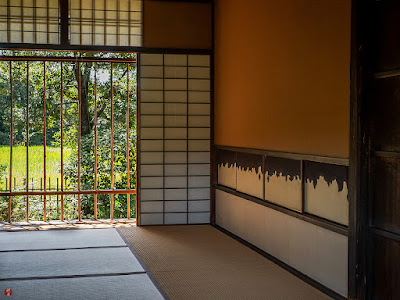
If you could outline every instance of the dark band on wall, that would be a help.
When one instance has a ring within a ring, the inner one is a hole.
[[[225,150],[217,150],[216,156],[217,160],[217,165],[221,165],[229,167],[229,168],[234,167],[234,165],[236,162],[236,152]]]
[[[330,185],[336,180],[338,185],[338,191],[342,191],[344,187],[344,183],[348,184],[348,167],[344,166],[330,164],[326,164],[314,162],[304,161],[304,174],[306,181],[309,180],[313,183],[314,188],[316,188],[317,180],[322,176],[326,182]]]
[[[269,181],[269,178],[273,175],[286,177],[286,179],[292,181],[295,179],[301,179],[301,161],[291,159],[274,157],[268,157],[268,155],[265,159],[265,169],[264,171],[266,175],[266,180]]]
[[[241,152],[237,152],[237,168],[240,170],[250,170],[254,169],[257,174],[259,173],[259,169],[261,166],[261,175],[263,171],[263,156],[261,155],[246,153]]]

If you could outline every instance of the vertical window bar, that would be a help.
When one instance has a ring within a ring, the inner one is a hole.
[[[92,28],[92,45],[96,44],[95,43],[95,0],[92,0],[92,18],[91,22]]]
[[[10,0],[7,0],[7,42],[10,43],[11,35],[11,15]]]
[[[37,16],[36,18],[37,12],[37,5],[36,0],[33,0],[33,20],[34,30],[33,28],[34,34],[34,43],[37,43]]]
[[[43,117],[44,123],[43,136],[44,156],[44,171],[43,175],[44,177],[43,188],[45,192],[46,190],[46,145],[47,141],[46,137],[47,133],[46,114],[46,110],[47,106],[46,99],[46,63],[47,62],[43,61],[43,74],[44,80],[43,85],[44,83],[43,90]],[[44,201],[43,205],[44,211],[43,219],[46,223],[47,220],[46,195],[43,195],[43,201]]]
[[[187,83],[186,86],[186,98],[187,96],[186,105],[186,131],[187,135],[186,146],[187,144],[186,151],[186,162],[187,162],[186,166],[187,176],[186,174],[187,192],[187,211],[186,209],[187,224],[189,224],[189,68],[188,55],[186,55],[186,73],[187,71],[186,78]]]
[[[128,45],[131,46],[131,0],[128,0]]]
[[[26,64],[27,72],[26,76],[27,80],[27,91],[26,110],[26,191],[29,191],[29,63],[27,60]],[[29,197],[27,194],[26,199],[26,221],[29,222]]]
[[[49,43],[50,35],[49,30],[50,32],[49,17],[49,0],[47,0],[46,17],[46,26],[47,34],[47,38],[46,39],[48,45]]]
[[[60,65],[61,71],[61,76],[60,81],[61,85],[61,89],[60,110],[60,116],[61,144],[61,191],[64,191],[64,161],[63,150],[64,152],[63,145],[64,132],[63,124],[64,120],[63,119],[63,112],[64,108],[63,95],[64,91],[63,80],[63,64],[61,61]],[[64,219],[64,195],[61,194],[61,220],[63,223]]]
[[[12,162],[13,142],[13,91],[12,70],[12,64],[11,60],[9,64],[10,70],[10,112],[11,116],[10,121],[10,157],[9,178],[9,187],[10,193],[12,190]],[[12,202],[12,198],[13,197],[9,196],[8,211],[8,222],[11,223],[11,216],[12,206],[11,208]]]
[[[69,44],[68,31],[68,25],[69,17],[68,19],[69,7],[69,0],[60,0],[59,3],[59,13],[61,17],[60,18],[60,26],[61,44],[63,45],[67,45]]]
[[[301,160],[301,170],[300,174],[301,178],[300,177],[301,183],[301,198],[302,204],[301,213],[304,213],[305,211],[305,185],[304,168],[304,160]]]
[[[117,14],[116,26],[117,42],[118,47],[120,44],[120,38],[119,34],[120,30],[119,31],[120,21],[120,2],[121,1],[117,0],[117,10],[116,14]]]
[[[163,54],[163,60],[162,64],[163,72],[162,78],[163,76],[163,84],[162,88],[163,98],[162,97],[163,105],[162,113],[163,123],[163,130],[162,145],[163,145],[162,149],[163,153],[163,224],[165,224],[165,188],[166,184],[165,183],[166,179],[165,172],[165,145],[165,99],[165,54]]]
[[[78,63],[78,121],[78,151],[78,190],[80,193],[81,189],[81,66],[80,62],[76,62]],[[82,194],[78,193],[78,218],[80,222],[81,220],[81,195]]]
[[[127,99],[126,120],[126,154],[127,182],[127,189],[130,189],[130,173],[129,152],[129,69],[130,65],[131,64],[127,63]],[[130,195],[128,192],[127,197],[127,218],[130,219]]]
[[[111,190],[114,190],[114,122],[113,101],[113,63],[111,63],[111,75],[110,79],[111,89]],[[110,213],[110,218],[113,219],[114,213],[114,195],[112,192],[111,196]]]
[[[106,27],[106,4],[107,0],[104,0],[104,22],[103,24],[104,28],[103,32],[104,30],[104,45],[106,45],[106,34],[107,36]]]
[[[21,42],[24,43],[24,22],[25,24],[24,19],[24,0],[21,0]]]
[[[79,22],[80,30],[79,28],[80,43],[82,46],[82,0],[80,0],[79,3]],[[80,93],[80,90],[79,91]]]
[[[94,188],[96,192],[97,190],[97,140],[97,64],[95,61],[94,65],[94,69],[95,73],[94,78],[94,95],[95,99],[94,116],[94,144],[95,142],[94,155],[95,162],[94,169],[95,175],[94,184]],[[95,193],[94,196],[94,217],[96,221],[97,219],[97,193]]]

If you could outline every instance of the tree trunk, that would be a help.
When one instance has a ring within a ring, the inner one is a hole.
[[[81,137],[88,135],[92,132],[93,125],[91,121],[89,106],[89,85],[91,69],[91,63],[81,64],[81,91],[80,90],[81,98]],[[77,81],[79,77],[78,67],[76,66],[75,68]]]

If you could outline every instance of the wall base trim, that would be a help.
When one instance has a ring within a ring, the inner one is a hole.
[[[249,195],[237,191],[237,190],[216,184],[215,183],[214,188],[216,189],[236,196],[246,200],[251,201],[256,203],[278,211],[310,223],[329,230],[348,237],[348,229],[345,225],[338,224],[328,220],[320,218],[316,216],[305,213],[301,213],[284,207],[274,203]]]
[[[319,290],[330,297],[337,300],[347,299],[324,285],[304,274],[266,252],[229,231],[217,225],[212,225],[213,227],[244,245],[261,255],[268,259],[279,266],[286,270],[295,276],[299,278],[308,284]]]

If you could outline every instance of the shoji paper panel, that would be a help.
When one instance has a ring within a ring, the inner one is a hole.
[[[59,5],[58,0],[2,0],[0,3],[0,43],[25,43],[48,44],[59,44]]]
[[[97,45],[120,46],[141,46],[142,34],[142,0],[71,0],[71,44],[76,45]]]
[[[141,164],[140,168],[141,182],[141,225],[160,224],[186,224],[209,223],[210,219],[210,57],[205,55],[157,54],[140,54],[140,116]]]

